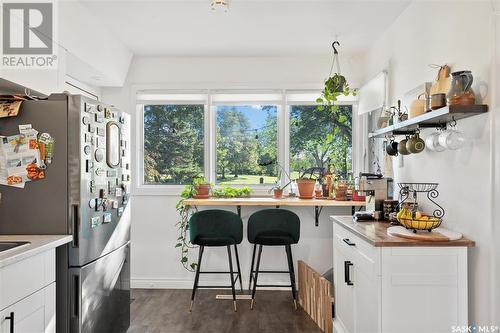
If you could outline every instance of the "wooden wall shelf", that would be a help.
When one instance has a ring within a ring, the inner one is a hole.
[[[485,113],[488,111],[488,105],[474,105],[470,106],[452,105],[453,106],[448,106],[429,112],[419,116],[375,131],[369,134],[369,138],[378,138],[393,135],[405,135],[414,133],[418,128],[430,128],[446,126],[446,123],[457,120]]]

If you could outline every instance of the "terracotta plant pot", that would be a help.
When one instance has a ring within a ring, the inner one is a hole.
[[[297,182],[299,192],[299,196],[303,198],[311,198],[314,196],[314,192],[315,186],[316,181],[312,179],[298,179]]]
[[[281,199],[283,196],[283,189],[273,189],[273,197],[277,199]]]
[[[209,196],[210,192],[211,186],[210,184],[200,184],[197,189],[197,196],[203,197],[205,196]]]

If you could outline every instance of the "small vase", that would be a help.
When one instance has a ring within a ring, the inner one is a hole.
[[[283,189],[274,189],[273,192],[273,197],[276,199],[281,199],[283,196]]]

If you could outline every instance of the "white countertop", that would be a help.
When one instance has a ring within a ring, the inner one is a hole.
[[[30,244],[23,245],[12,249],[0,252],[0,268],[9,265],[27,258],[60,246],[72,241],[72,235],[0,235],[0,242],[30,242]]]

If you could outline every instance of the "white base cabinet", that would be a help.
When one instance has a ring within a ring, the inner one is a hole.
[[[53,249],[4,267],[0,268],[0,333],[55,333],[56,311],[55,262],[55,250]]]
[[[334,222],[334,288],[335,308],[334,331],[341,333],[392,333],[451,332],[453,326],[468,326],[467,309],[467,247],[375,247],[342,226]]]

